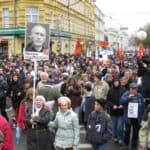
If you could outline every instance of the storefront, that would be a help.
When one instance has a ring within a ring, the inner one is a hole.
[[[0,31],[0,56],[6,55],[6,56],[19,55],[23,54],[24,42],[25,32],[25,28],[21,27],[17,27],[19,28],[1,28]],[[60,43],[59,43],[61,40],[61,52],[64,53],[65,53],[66,48],[66,44],[71,38],[71,34],[66,32],[61,31],[59,36],[55,30],[52,30],[50,33],[50,50],[56,53],[58,53],[58,48]]]

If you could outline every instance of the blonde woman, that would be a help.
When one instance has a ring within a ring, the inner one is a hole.
[[[54,121],[49,123],[49,127],[55,127],[57,130],[55,138],[55,142],[54,142],[56,149],[57,150],[72,150],[77,149],[77,148],[79,144],[79,124],[78,117],[76,113],[72,111],[71,106],[71,100],[67,97],[63,96],[65,97],[60,97],[58,100],[59,110],[56,115],[56,117]]]

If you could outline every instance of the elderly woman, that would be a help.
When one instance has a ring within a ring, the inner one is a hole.
[[[57,130],[55,138],[55,143],[56,150],[71,150],[76,149],[79,144],[79,123],[78,118],[76,113],[72,111],[71,106],[71,102],[69,98],[67,97],[60,97],[58,100],[59,108],[59,112],[57,112],[56,117],[54,121],[49,123],[49,126],[57,128]]]
[[[50,120],[50,114],[48,110],[44,107],[45,102],[45,98],[42,96],[37,96],[35,99],[35,109],[33,114],[31,110],[28,114],[27,114],[24,121],[27,127],[26,129],[28,130],[26,131],[27,137],[27,150],[49,150],[49,139],[50,137],[48,128],[48,124]]]

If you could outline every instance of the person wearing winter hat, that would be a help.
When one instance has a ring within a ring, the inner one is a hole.
[[[110,140],[111,140],[113,133],[112,135],[113,129],[113,127],[110,116],[109,115],[104,109],[106,102],[104,99],[96,99],[95,102],[94,111],[89,115],[89,119],[87,125],[88,140],[91,144],[93,148],[93,150],[106,150],[106,143]]]
[[[55,140],[54,144],[56,148],[56,150],[72,150],[77,149],[77,148],[79,144],[79,122],[78,117],[76,113],[72,111],[71,106],[71,101],[69,97],[63,96],[58,99],[59,111],[57,112],[55,120],[50,122],[49,125],[49,127],[53,127],[57,129],[56,136],[55,135]]]
[[[50,120],[50,115],[49,111],[45,108],[45,98],[43,96],[39,95],[35,97],[35,107],[34,112],[33,114],[31,109],[26,115],[24,121],[26,125],[26,129],[27,143],[27,150],[37,150],[35,149],[42,150],[49,150],[50,148],[50,137],[48,128],[48,124]],[[48,140],[45,140],[46,139]]]
[[[141,122],[144,110],[144,100],[143,96],[139,91],[138,93],[138,88],[137,83],[133,82],[130,84],[130,88],[129,91],[124,92],[121,97],[120,100],[121,105],[123,105],[124,111],[124,117],[125,129],[124,138],[124,142],[128,149],[129,144],[130,146],[131,144],[131,149],[134,150],[136,150],[138,145],[138,135],[141,124]],[[133,129],[132,134],[132,136],[131,133],[131,128]],[[130,141],[130,134],[131,136],[132,137]]]

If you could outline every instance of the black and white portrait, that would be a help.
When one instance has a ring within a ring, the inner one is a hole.
[[[39,55],[44,55],[46,55],[44,56],[48,55],[49,51],[49,40],[50,42],[49,36],[50,38],[49,31],[49,25],[47,24],[32,23],[28,23],[26,28],[25,43],[25,50],[24,48],[25,55],[30,55],[30,57],[33,53],[35,55],[35,51],[39,57]],[[30,53],[31,51],[32,53]]]

